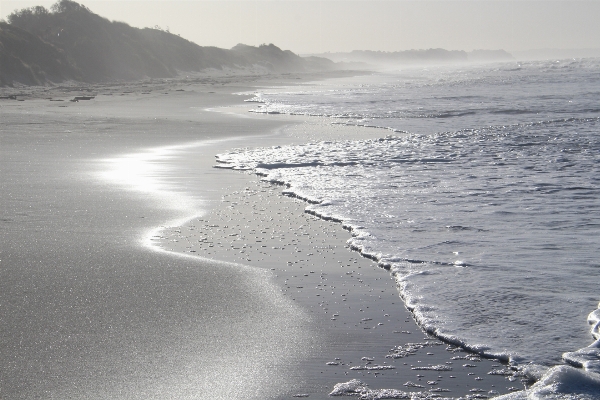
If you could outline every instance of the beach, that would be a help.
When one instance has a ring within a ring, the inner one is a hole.
[[[249,114],[239,93],[252,91],[256,86],[282,85],[317,79],[317,75],[292,74],[268,77],[218,76],[122,85],[73,85],[47,89],[5,89],[14,99],[1,99],[2,239],[0,262],[0,323],[3,365],[0,377],[0,397],[12,399],[39,398],[140,398],[281,399],[299,397],[322,399],[356,378],[373,390],[384,389],[446,397],[491,396],[522,389],[528,380],[512,374],[506,366],[445,344],[423,332],[406,309],[389,272],[346,246],[350,235],[339,223],[322,220],[304,212],[306,202],[282,195],[282,187],[263,182],[254,174],[215,168],[215,155],[237,148],[277,146],[319,140],[380,138],[385,131],[333,124],[322,118]]]
[[[150,239],[161,249],[201,257],[216,257],[230,262],[251,265],[272,271],[274,280],[284,295],[309,312],[317,343],[310,349],[307,361],[300,366],[305,372],[305,382],[289,392],[289,396],[306,394],[313,398],[326,398],[336,384],[357,379],[368,384],[371,389],[392,389],[408,392],[422,392],[453,397],[507,393],[523,387],[523,382],[511,376],[511,380],[506,379],[509,370],[498,361],[488,360],[441,342],[417,327],[411,314],[404,306],[389,272],[379,267],[372,261],[350,250],[343,240],[350,234],[338,224],[322,220],[304,212],[305,202],[281,194],[281,187],[254,180],[248,181],[246,187],[223,196],[222,206],[207,215],[175,228],[166,229]],[[496,375],[488,375],[493,371],[502,371]]]

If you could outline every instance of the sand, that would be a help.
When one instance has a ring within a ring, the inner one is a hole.
[[[212,168],[215,154],[236,147],[297,143],[307,140],[376,137],[386,132],[330,124],[326,119],[279,116],[248,115],[236,92],[251,91],[254,85],[275,85],[317,78],[298,74],[266,77],[199,77],[121,85],[65,85],[51,90],[19,88],[2,91],[17,98],[0,100],[2,119],[2,256],[0,260],[0,327],[3,339],[2,358],[11,361],[2,366],[0,393],[3,398],[291,398],[305,395],[326,399],[337,383],[360,379],[371,387],[437,393],[446,396],[484,395],[524,387],[519,378],[487,374],[506,367],[460,351],[423,334],[404,307],[389,273],[344,246],[349,234],[338,225],[305,214],[302,201],[281,196],[281,188],[264,183],[253,175]],[[101,178],[102,171],[119,165],[122,181]],[[137,171],[130,162],[142,153],[145,170]],[[147,150],[172,146],[170,151],[159,156]],[[445,371],[420,369],[441,365]]]
[[[443,343],[426,334],[418,327],[400,299],[394,282],[387,271],[349,249],[345,244],[350,235],[339,224],[321,220],[303,212],[305,205],[302,201],[281,195],[281,188],[255,179],[249,179],[247,188],[223,195],[221,207],[180,227],[167,229],[152,238],[153,244],[167,251],[181,252],[264,268],[272,271],[274,280],[285,295],[309,311],[322,341],[302,367],[309,372],[306,382],[290,391],[289,395],[308,394],[313,398],[325,398],[337,383],[359,378],[373,389],[391,388],[411,392],[430,390],[451,397],[505,393],[522,388],[524,384],[514,377],[509,380],[503,375],[488,375],[493,371],[505,370],[505,366],[496,361],[484,359]]]

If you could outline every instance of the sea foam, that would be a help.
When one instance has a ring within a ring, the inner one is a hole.
[[[380,127],[396,131],[399,135],[363,141],[312,142],[301,145],[258,149],[241,149],[217,156],[220,167],[254,171],[268,181],[285,185],[285,193],[308,201],[307,212],[342,224],[352,233],[348,245],[393,273],[402,297],[424,329],[449,342],[483,355],[509,361],[540,381],[535,393],[552,393],[551,381],[563,382],[556,393],[568,393],[569,382],[579,382],[595,389],[598,342],[592,343],[584,319],[598,303],[600,215],[600,140],[597,134],[600,124],[598,67],[600,59],[567,61],[558,66],[548,61],[462,69],[415,71],[360,78],[353,84],[289,91],[282,90],[259,94],[250,100],[260,105],[253,111],[328,116],[336,123]],[[588,316],[593,339],[598,341],[598,310]],[[575,367],[561,365],[562,359]]]
[[[318,142],[295,146],[236,151],[218,156],[220,167],[253,170],[269,181],[287,185],[285,192],[308,201],[307,211],[323,218],[342,222],[352,233],[348,246],[376,261],[395,276],[406,304],[425,330],[448,342],[481,354],[518,364],[530,361],[548,365],[562,355],[554,337],[559,331],[570,332],[572,327],[559,320],[566,317],[575,321],[575,311],[565,311],[561,293],[543,295],[550,305],[561,305],[563,313],[541,310],[532,315],[532,307],[540,308],[541,297],[515,291],[513,284],[554,287],[557,274],[567,279],[560,264],[549,274],[546,250],[548,243],[561,243],[565,251],[554,248],[553,257],[569,257],[572,267],[582,273],[568,278],[571,285],[593,293],[587,262],[593,255],[586,249],[580,259],[571,251],[581,239],[564,227],[585,227],[598,218],[581,210],[596,210],[593,199],[598,189],[591,183],[597,168],[596,155],[576,141],[599,147],[592,134],[598,125],[598,119],[568,120],[427,135],[409,135],[362,141]],[[523,321],[521,340],[514,340],[505,321],[506,315]],[[572,361],[584,355],[589,366],[597,355],[593,349],[564,357],[579,367],[584,363]],[[541,168],[530,168],[540,158],[546,159],[545,184],[536,180]],[[455,301],[475,294],[479,307],[473,313],[472,304]],[[575,137],[553,133],[572,128],[582,133]],[[597,312],[591,312],[589,321],[597,331]],[[552,216],[560,208],[565,210],[561,221],[555,221]],[[576,213],[567,211],[577,201],[580,205]],[[568,163],[572,173],[564,174],[563,164]],[[538,333],[534,327],[541,324],[549,327]],[[479,326],[477,337],[467,326]],[[568,161],[563,154],[567,148],[570,154]],[[455,323],[459,314],[464,322]],[[508,286],[501,283],[510,277]],[[581,305],[589,298],[582,296]],[[485,326],[478,322],[483,317]]]

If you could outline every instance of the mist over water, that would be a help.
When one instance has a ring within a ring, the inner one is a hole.
[[[277,90],[261,92],[246,101],[262,103],[254,112],[265,113],[282,113],[331,116],[336,123],[388,128],[405,132],[428,133],[553,120],[570,117],[597,117],[600,110],[598,99],[600,95],[598,59],[568,59],[551,61],[512,62],[482,65],[466,65],[454,67],[434,66],[419,68],[409,68],[362,77],[352,80],[340,80],[337,85],[317,85],[305,89],[289,91]]]
[[[260,103],[255,112],[330,116],[333,123],[387,128],[393,132],[374,131],[374,137],[395,133],[387,138],[362,141],[320,142],[297,146],[236,151],[221,155],[219,160],[234,168],[257,170],[269,180],[288,183],[292,193],[317,203],[307,208],[313,213],[338,219],[353,229],[352,247],[373,256],[394,272],[406,301],[424,327],[449,340],[459,342],[475,350],[511,359],[515,363],[532,362],[546,366],[560,363],[563,353],[586,347],[594,340],[586,317],[598,307],[600,212],[600,137],[600,59],[582,59],[448,68],[444,67],[391,72],[292,90],[263,91],[250,100]]]

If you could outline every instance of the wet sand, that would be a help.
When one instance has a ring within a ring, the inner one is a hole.
[[[127,86],[66,87],[28,92],[25,101],[2,100],[2,256],[0,260],[0,324],[4,364],[0,376],[1,398],[288,398],[303,396],[326,399],[337,383],[358,379],[372,387],[441,394],[445,397],[481,396],[524,387],[518,378],[487,374],[507,368],[442,344],[421,332],[405,309],[389,273],[344,247],[349,234],[338,224],[320,220],[303,212],[304,203],[281,195],[281,188],[260,182],[256,176],[212,168],[215,154],[236,147],[298,143],[307,140],[382,136],[382,131],[330,125],[326,120],[279,116],[238,116],[240,106],[209,113],[204,109],[239,104],[243,98],[230,93],[252,90],[252,84],[282,84],[299,78],[287,76],[261,80],[224,77],[217,79],[153,82]],[[143,162],[157,170],[132,171],[132,163],[121,166],[122,183],[98,178],[111,164],[101,160],[132,160],[141,153]],[[171,147],[170,152],[156,156],[147,149]],[[90,100],[69,101],[90,93]]]
[[[284,294],[310,312],[322,341],[300,368],[308,370],[308,380],[288,392],[289,396],[308,394],[312,398],[328,398],[337,383],[358,379],[373,389],[394,389],[426,396],[463,397],[490,397],[522,389],[527,382],[496,360],[489,360],[441,342],[421,330],[403,304],[394,281],[388,272],[349,248],[345,242],[351,235],[338,223],[325,221],[304,212],[305,202],[282,194],[284,187],[267,183],[251,173],[217,169],[222,174],[237,174],[245,176],[245,187],[225,190],[219,204],[208,214],[179,226],[160,230],[150,238],[152,245],[163,250],[254,266],[272,271],[273,278]],[[290,116],[268,116],[251,114],[250,118],[281,120],[292,123],[279,131],[279,137],[287,137],[287,142],[300,143],[309,140],[361,139],[386,135],[384,130],[334,125],[326,118]],[[231,114],[247,113],[248,105],[221,107],[215,111]]]
[[[274,280],[284,295],[308,311],[322,341],[301,366],[308,370],[308,379],[287,394],[308,394],[312,398],[326,398],[338,383],[358,379],[373,389],[393,389],[409,392],[441,394],[445,397],[485,396],[504,394],[524,387],[522,382],[508,373],[507,368],[497,361],[484,359],[443,343],[423,332],[416,324],[399,297],[395,283],[387,271],[349,249],[344,242],[350,235],[339,224],[321,220],[304,212],[305,202],[281,195],[281,188],[250,177],[246,188],[223,196],[221,207],[180,227],[166,229],[150,239],[155,245],[166,251],[182,252],[199,257],[215,258],[231,262],[254,266],[272,271]]]
[[[0,334],[1,340],[0,397],[10,399],[53,398],[99,399],[232,398],[275,398],[296,381],[294,364],[315,341],[306,323],[306,313],[278,292],[266,271],[246,266],[188,259],[151,251],[141,243],[145,233],[162,224],[189,218],[210,208],[211,196],[219,196],[222,185],[235,185],[239,176],[216,180],[212,166],[214,154],[253,138],[260,144],[282,123],[257,120],[253,121],[202,111],[207,107],[236,103],[240,98],[230,94],[248,86],[248,80],[238,79],[239,86],[208,83],[123,87],[102,87],[100,92],[87,92],[80,87],[56,88],[50,93],[43,88],[23,101],[1,99],[0,174]],[[75,96],[91,93],[94,99],[70,102]],[[296,327],[290,321],[302,321]]]

